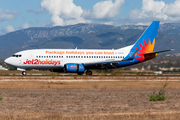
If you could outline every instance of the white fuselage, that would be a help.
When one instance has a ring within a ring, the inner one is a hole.
[[[82,64],[102,62],[111,61],[121,61],[129,52],[132,46],[128,46],[120,49],[114,50],[115,49],[110,50],[90,49],[39,49],[27,50],[15,53],[14,55],[6,59],[5,62],[10,65],[11,65],[20,69],[58,69],[64,67],[65,64],[68,63],[73,63]]]

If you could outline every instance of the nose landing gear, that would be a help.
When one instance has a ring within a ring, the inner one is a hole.
[[[26,75],[26,71],[23,71],[22,74],[24,77]]]

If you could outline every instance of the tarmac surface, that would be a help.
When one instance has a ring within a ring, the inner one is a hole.
[[[124,76],[105,75],[97,76],[99,75],[86,76],[68,75],[53,76],[37,75],[29,75],[25,76],[19,75],[12,76],[7,75],[9,76],[0,76],[0,81],[45,81],[43,82],[50,81],[56,81],[71,82],[75,82],[94,81],[127,81],[143,81],[152,82],[156,81],[158,82],[163,81],[161,82],[168,81],[172,81],[176,82],[180,81],[180,75],[175,75],[171,76],[165,75],[151,75],[135,76],[136,75]]]

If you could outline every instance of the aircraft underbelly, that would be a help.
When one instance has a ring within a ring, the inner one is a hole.
[[[53,66],[55,65],[20,65],[18,66],[17,67],[17,68],[30,69],[54,69],[63,68],[63,65]]]

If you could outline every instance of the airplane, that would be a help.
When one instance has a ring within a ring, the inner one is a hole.
[[[107,50],[103,49],[99,50],[100,49],[76,49],[78,48],[72,49],[38,49],[26,50],[18,52],[13,55],[5,60],[4,62],[9,65],[13,66],[17,68],[17,70],[22,71],[22,75],[27,75],[26,70],[33,69],[48,69],[52,72],[58,72],[77,73],[78,75],[82,75],[86,70],[86,75],[92,75],[92,69],[113,69],[132,65],[146,61],[152,59],[156,57],[158,53],[170,51],[172,50],[170,50],[156,51],[158,52],[153,51],[155,45],[155,41],[157,34],[160,21],[153,21],[150,25],[133,45],[128,46],[118,49],[111,49]]]

